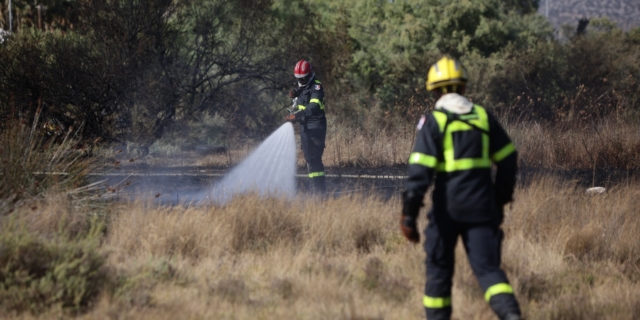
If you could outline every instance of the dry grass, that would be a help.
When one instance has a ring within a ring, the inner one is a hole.
[[[363,168],[378,167],[387,165],[406,164],[407,160],[412,148],[415,137],[415,124],[411,124],[394,130],[390,129],[380,129],[368,130],[336,126],[332,127],[328,132],[327,137],[325,154],[323,158],[325,165],[336,167],[356,167]]]
[[[561,127],[542,126],[536,123],[523,123],[519,125],[510,125],[506,126],[520,153],[520,165],[532,168],[567,169],[591,169],[595,168],[640,169],[640,128],[635,124],[622,123],[610,120],[588,126],[568,129]]]
[[[203,207],[189,206],[159,207],[143,202],[113,203],[98,252],[108,256],[104,266],[109,275],[100,288],[100,294],[78,318],[175,319],[256,319],[419,319],[423,317],[421,301],[424,278],[424,253],[420,246],[412,246],[402,238],[397,227],[398,202],[357,196],[326,200],[297,200],[290,202],[247,196],[237,198],[224,207]],[[612,189],[603,195],[589,196],[575,186],[550,179],[536,179],[532,184],[517,191],[515,206],[507,211],[504,227],[506,234],[503,263],[528,319],[636,319],[640,312],[640,220],[636,219],[640,198],[640,184],[632,183]],[[17,209],[11,224],[8,216],[1,221],[5,232],[17,225],[29,225],[28,232],[41,238],[52,238],[58,233],[83,235],[93,224],[61,200],[50,199],[34,208]],[[459,246],[453,300],[457,319],[494,319]],[[0,319],[68,317],[67,309],[53,307],[42,313],[3,313]],[[71,223],[55,223],[54,216]]]
[[[78,194],[86,195],[86,191],[91,191],[95,186],[86,186],[86,174],[95,167],[93,160],[87,156],[90,151],[88,143],[80,144],[76,135],[77,131],[70,130],[59,136],[49,136],[40,128],[44,125],[40,120],[37,112],[32,123],[20,122],[10,122],[0,133],[0,216],[9,213],[25,201],[33,199],[42,199],[52,192],[64,193],[68,196],[76,198]]]
[[[420,286],[411,285],[408,278],[393,274],[392,270],[402,267],[404,260],[389,258],[407,251],[419,251],[404,243],[396,232],[391,206],[358,198],[344,198],[325,202],[305,201],[285,202],[277,200],[260,200],[252,196],[235,199],[229,206],[205,208],[199,207],[153,208],[141,203],[121,207],[126,213],[115,215],[104,247],[111,252],[110,264],[121,273],[133,275],[162,260],[175,270],[170,277],[145,287],[153,308],[135,312],[136,304],[129,308],[132,315],[142,316],[149,313],[159,318],[172,318],[179,314],[184,318],[255,318],[310,318],[391,317],[390,310],[396,309],[411,318],[412,314],[400,310],[403,302],[412,296],[418,302]],[[385,268],[370,276],[365,270],[371,259],[385,260]],[[115,301],[101,301],[94,312],[101,312],[123,302],[117,297],[112,297]],[[385,205],[389,209],[379,213]],[[182,309],[165,313],[174,308]],[[420,314],[419,309],[412,312]]]
[[[520,154],[520,163],[521,167],[534,168],[572,170],[579,169],[640,169],[640,127],[636,124],[621,122],[611,119],[598,122],[588,126],[562,126],[542,125],[534,122],[506,123],[505,128],[512,138]],[[412,149],[415,138],[415,124],[411,123],[396,129],[365,130],[342,127],[335,127],[328,132],[327,147],[323,158],[325,165],[335,167],[378,167],[388,165],[405,164]],[[301,153],[298,162],[303,163]]]
[[[524,167],[557,170],[630,169],[635,170],[640,169],[640,128],[637,124],[627,123],[609,119],[585,126],[545,125],[533,122],[522,122],[504,125],[520,152],[520,165]],[[339,125],[330,125],[327,135],[326,147],[323,160],[326,167],[335,167],[374,168],[383,166],[404,165],[412,149],[415,138],[415,123],[408,123],[393,129],[365,129]],[[138,160],[134,164],[144,163],[153,166],[171,167],[198,166],[211,166],[221,168],[229,168],[246,158],[255,147],[255,144],[243,144],[230,149],[227,153],[207,156],[198,156],[192,153],[184,153],[160,157],[150,156]],[[298,166],[305,167],[305,161],[298,142]],[[129,162],[123,162],[120,166],[127,166]]]

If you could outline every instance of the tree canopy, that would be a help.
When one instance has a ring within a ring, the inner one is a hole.
[[[558,100],[569,99],[584,85],[614,102],[613,90],[633,90],[637,72],[638,30],[623,33],[607,20],[595,21],[588,25],[587,33],[563,42],[554,38],[554,30],[546,19],[536,13],[538,2],[534,0],[394,0],[329,0],[325,1],[287,0],[232,1],[228,0],[52,0],[35,5],[21,0],[15,0],[14,34],[0,46],[0,113],[2,119],[33,116],[38,108],[50,127],[59,130],[82,127],[84,135],[149,144],[165,134],[185,127],[187,123],[216,116],[224,120],[226,128],[267,133],[281,121],[281,111],[287,103],[284,93],[293,84],[292,69],[297,60],[308,59],[327,88],[329,111],[344,115],[364,114],[396,118],[413,115],[429,105],[429,97],[424,88],[425,76],[430,65],[444,54],[461,59],[470,70],[469,95],[477,101],[496,106],[517,105],[524,94],[533,99],[547,97],[544,106],[563,104]],[[602,72],[589,71],[592,65],[601,65]],[[625,68],[614,67],[616,59],[624,62]],[[1,9],[6,17],[7,8],[3,5]],[[7,29],[5,17],[0,23]]]

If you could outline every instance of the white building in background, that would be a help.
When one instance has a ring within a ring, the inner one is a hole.
[[[561,30],[563,25],[570,25],[576,28],[580,19],[584,18],[588,19],[601,18],[606,17],[617,24],[617,26],[626,31],[640,27],[640,0],[540,0],[539,5],[538,13],[547,17],[556,30]]]

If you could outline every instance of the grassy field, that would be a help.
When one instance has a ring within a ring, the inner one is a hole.
[[[203,207],[191,206],[157,207],[144,202],[110,203],[99,209],[77,207],[60,197],[45,199],[23,207],[1,220],[0,257],[3,267],[0,276],[6,282],[0,291],[2,319],[59,318],[70,314],[82,319],[285,319],[418,319],[424,316],[421,301],[424,278],[424,252],[403,239],[396,225],[401,203],[357,196],[321,201],[314,199],[287,201],[249,196],[236,199],[225,207]],[[537,179],[535,183],[517,190],[516,201],[507,211],[503,262],[527,319],[634,319],[640,316],[640,221],[637,217],[640,200],[640,183],[631,183],[598,196],[587,196],[582,189],[550,179]],[[453,295],[454,314],[457,319],[493,319],[460,246]],[[58,257],[47,261],[37,258],[42,255]],[[14,286],[6,286],[8,279],[12,279]],[[421,224],[427,224],[423,214]]]
[[[519,151],[519,163],[521,167],[560,170],[575,170],[612,169],[635,170],[640,169],[640,127],[636,124],[609,119],[582,126],[574,124],[567,125],[560,124],[556,126],[531,122],[508,123],[504,125]],[[415,124],[411,123],[391,129],[365,129],[346,126],[331,125],[328,130],[323,163],[330,169],[340,167],[369,168],[405,164],[412,149],[415,138]],[[246,157],[255,147],[258,142],[239,145],[222,154],[193,158],[177,151],[164,154],[155,154],[142,158],[137,158],[135,164],[142,162],[154,166],[211,166],[225,168],[232,166]],[[302,152],[298,150],[298,165],[304,168],[304,158]],[[122,166],[130,164],[124,160]]]
[[[324,200],[310,198],[288,201],[244,195],[221,207],[184,205],[160,206],[144,201],[112,201],[113,190],[96,184],[87,186],[85,176],[98,163],[77,148],[71,132],[58,144],[38,137],[36,126],[19,125],[0,134],[2,170],[0,230],[0,319],[48,319],[52,318],[107,319],[417,319],[423,318],[424,253],[421,246],[410,245],[400,234],[398,224],[401,202],[352,193],[348,196]],[[511,280],[527,319],[635,319],[640,317],[640,223],[640,181],[632,177],[612,185],[603,195],[587,195],[578,182],[539,176],[517,187],[515,203],[507,208],[504,226],[503,266]],[[582,128],[545,127],[532,124],[507,127],[520,151],[521,163],[529,167],[579,169],[623,168],[638,169],[640,129],[631,125],[604,122]],[[332,128],[325,159],[329,166],[375,167],[401,163],[411,148],[414,131],[410,126],[391,131],[363,132]],[[459,246],[453,298],[456,319],[490,319],[494,318]],[[251,150],[250,145],[223,155],[229,165]],[[147,161],[153,165],[171,165],[171,159],[151,156],[131,162]],[[38,175],[33,172],[70,170],[74,175]],[[216,156],[199,160],[201,165],[215,165]],[[427,223],[423,214],[420,223],[423,228]]]

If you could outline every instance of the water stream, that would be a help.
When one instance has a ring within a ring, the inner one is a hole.
[[[219,203],[224,203],[230,200],[234,195],[253,192],[263,196],[271,196],[289,198],[294,198],[296,193],[296,146],[293,125],[287,122],[280,127],[263,142],[245,159],[236,166],[219,181],[206,190],[195,195],[192,200]]]

